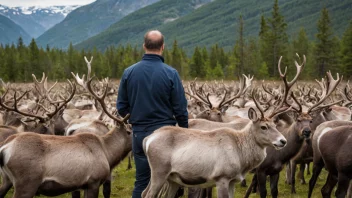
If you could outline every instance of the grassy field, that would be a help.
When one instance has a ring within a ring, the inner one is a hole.
[[[134,181],[134,177],[135,171],[134,169],[130,170],[126,170],[127,166],[127,160],[124,160],[119,166],[114,169],[113,175],[114,179],[113,180],[112,191],[111,198],[130,198],[132,193]],[[304,185],[300,184],[298,180],[296,180],[296,187],[297,195],[291,195],[290,190],[290,186],[284,183],[284,172],[282,171],[280,176],[279,189],[279,197],[282,198],[290,197],[293,198],[303,198],[307,197],[308,185]],[[319,178],[313,193],[313,198],[321,198],[320,190],[324,183],[327,175],[325,170],[323,170]],[[241,198],[244,196],[246,189],[237,184],[236,187],[235,198]],[[250,180],[251,182],[252,174],[248,174],[246,178],[248,184]],[[72,196],[69,194],[65,194],[58,197],[62,198],[68,198]],[[5,197],[12,197],[12,189]],[[249,197],[256,198],[260,196],[256,194],[253,194]],[[306,182],[309,182],[310,175],[306,177]],[[268,195],[270,195],[270,190],[267,182]],[[103,197],[101,189],[99,197]],[[215,198],[216,196],[215,188],[213,193]],[[37,196],[40,197],[47,197],[45,196]],[[185,198],[188,196],[183,196]],[[80,196],[83,197],[83,195]]]

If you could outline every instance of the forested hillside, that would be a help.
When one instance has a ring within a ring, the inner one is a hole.
[[[192,12],[197,9],[201,9],[206,4],[212,0],[161,0],[161,1],[132,13],[110,27],[102,33],[87,40],[76,46],[77,49],[92,49],[95,47],[100,50],[105,50],[107,46],[114,45],[131,43],[133,45],[138,43],[141,44],[143,35],[147,30],[158,27],[164,24],[171,23],[176,20]]]
[[[29,43],[30,39],[30,37],[27,32],[24,31],[21,27],[11,20],[4,16],[0,15],[0,44],[5,45],[3,44],[7,44],[16,43],[19,37],[22,37],[25,43]]]
[[[273,3],[273,0],[216,0],[193,11],[184,16],[180,15],[173,7],[178,6],[183,1],[173,1],[169,4],[168,0],[163,0],[154,6],[142,9],[126,17],[122,20],[114,24],[104,32],[77,45],[77,49],[91,49],[96,46],[99,50],[104,50],[107,46],[130,43],[131,44],[140,44],[142,36],[147,29],[160,29],[166,37],[169,45],[176,39],[179,45],[189,51],[193,50],[195,46],[210,46],[216,43],[227,49],[234,45],[237,34],[238,20],[239,15],[243,15],[244,25],[244,33],[245,37],[257,37],[259,32],[261,15],[270,16]],[[317,0],[303,1],[291,0],[279,0],[280,11],[285,18],[287,25],[287,31],[288,35],[297,35],[300,28],[304,27],[309,39],[312,40],[317,32],[316,23],[320,15],[320,11],[324,6],[329,10],[333,29],[336,34],[341,36],[352,16],[352,4],[351,0],[343,0],[339,1],[329,0]],[[168,23],[163,22],[169,19],[176,19]],[[188,10],[186,6],[183,10]]]
[[[67,49],[71,41],[74,44],[78,43],[105,30],[108,27],[122,18],[126,15],[145,6],[149,5],[158,1],[159,0],[146,0],[142,1],[138,0],[98,0],[93,3],[79,8],[70,13],[64,20],[47,31],[37,39],[38,45],[44,47],[48,46]]]
[[[262,15],[258,21],[260,25],[257,35],[249,38],[245,35],[246,23],[245,19],[241,14],[235,19],[236,27],[233,34],[234,42],[226,49],[214,41],[210,47],[200,46],[191,49],[180,46],[178,39],[169,44],[163,54],[166,63],[177,69],[183,79],[192,79],[196,78],[205,80],[220,79],[232,80],[243,74],[255,75],[255,79],[277,79],[279,75],[277,65],[282,55],[281,67],[288,66],[289,75],[295,73],[294,60],[302,64],[304,54],[308,59],[301,77],[306,80],[312,80],[316,78],[322,78],[329,70],[333,73],[343,74],[345,80],[352,78],[352,20],[344,24],[345,30],[341,36],[336,36],[334,25],[329,9],[325,7],[319,11],[319,17],[310,25],[318,30],[314,38],[310,40],[305,28],[296,28],[297,33],[293,35],[288,35],[288,25],[277,0],[273,0],[269,16]],[[71,43],[67,50],[48,47],[44,49],[37,46],[34,39],[27,47],[20,38],[16,45],[0,45],[0,72],[0,77],[7,81],[27,81],[31,79],[31,74],[40,75],[43,71],[48,73],[51,79],[62,79],[71,78],[70,71],[85,73],[83,56],[94,56],[94,74],[98,77],[120,78],[124,69],[140,60],[144,53],[141,44],[135,45],[128,44],[116,46],[112,45],[101,51],[94,47],[90,50],[76,50]]]

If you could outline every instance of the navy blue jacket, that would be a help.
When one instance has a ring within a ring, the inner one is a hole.
[[[179,76],[176,70],[164,63],[163,57],[155,54],[145,54],[141,61],[129,67],[125,70],[121,79],[118,94],[117,105],[118,113],[123,117],[130,113],[131,116],[128,123],[132,124],[133,131],[151,131],[166,125],[175,125],[177,120],[177,122],[180,127],[188,128],[188,121],[187,102],[182,84]]]

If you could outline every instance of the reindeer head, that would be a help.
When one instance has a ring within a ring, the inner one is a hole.
[[[271,146],[278,150],[284,147],[285,146],[287,141],[283,135],[277,130],[276,125],[273,118],[274,117],[279,114],[283,113],[291,109],[292,108],[282,108],[280,107],[275,109],[269,116],[265,116],[263,108],[262,108],[258,102],[255,97],[255,91],[252,91],[252,97],[255,104],[260,113],[259,117],[257,113],[253,108],[249,108],[248,115],[253,124],[252,125],[250,131],[255,134],[254,135],[255,138],[258,143],[262,145]]]

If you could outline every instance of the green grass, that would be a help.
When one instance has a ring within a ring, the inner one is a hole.
[[[130,170],[126,170],[127,166],[127,158],[119,166],[114,169],[113,174],[112,194],[111,195],[112,198],[130,198],[132,194],[135,173],[135,169]],[[297,198],[303,198],[307,197],[308,188],[308,184],[304,185],[300,184],[298,179],[296,182],[296,187],[297,195],[291,195],[290,190],[290,186],[284,183],[284,179],[285,181],[284,171],[282,171],[280,176],[279,187],[279,197],[282,198],[286,197]],[[321,198],[320,190],[324,183],[326,178],[327,174],[324,169],[318,180],[313,193],[313,198]],[[240,187],[240,185],[236,183],[235,198],[242,198],[246,192],[246,188]],[[253,175],[249,173],[246,178],[247,180],[247,184],[250,182]],[[72,196],[69,194],[65,194],[57,197],[64,198],[68,198]],[[12,189],[5,197],[12,197],[13,191]],[[260,196],[256,194],[253,194],[249,197],[256,198]],[[267,183],[268,196],[270,193],[269,184]],[[306,182],[309,182],[310,176],[309,174],[306,178]],[[216,197],[216,193],[215,188],[213,192],[214,197]],[[99,197],[103,197],[101,189]],[[37,196],[40,197],[47,197],[45,196]],[[182,196],[185,198],[188,196]]]

